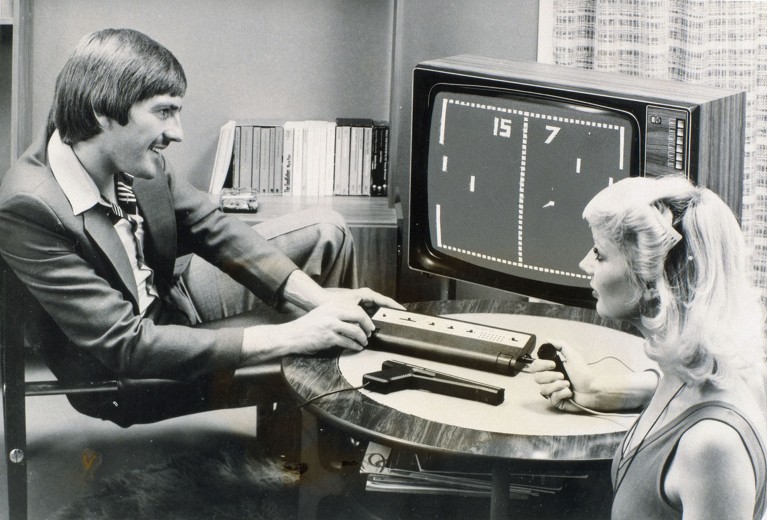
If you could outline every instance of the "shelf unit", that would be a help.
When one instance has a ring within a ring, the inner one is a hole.
[[[12,0],[12,18],[2,18],[3,25],[10,25],[13,31],[12,44],[11,76],[10,139],[9,150],[11,163],[17,158],[28,144],[28,140],[32,134],[31,111],[22,109],[30,105],[31,79],[31,50],[30,40],[31,0]],[[6,2],[11,0],[0,0]]]
[[[14,11],[13,6],[13,0],[0,0],[0,25],[13,25],[13,15]]]

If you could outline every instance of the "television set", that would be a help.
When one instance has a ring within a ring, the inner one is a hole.
[[[412,270],[491,287],[543,300],[585,307],[595,306],[588,276],[577,266],[592,245],[590,231],[580,215],[588,200],[605,186],[629,176],[684,175],[716,192],[740,215],[744,140],[745,92],[544,64],[462,55],[418,63],[413,72],[408,264]]]

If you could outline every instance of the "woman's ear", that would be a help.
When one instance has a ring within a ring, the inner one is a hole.
[[[647,300],[651,300],[659,298],[659,292],[655,284],[648,283],[645,287],[643,291],[643,299]]]
[[[640,313],[644,316],[649,317],[653,317],[658,314],[660,305],[660,299],[659,292],[654,284],[647,284],[643,290],[639,304]]]

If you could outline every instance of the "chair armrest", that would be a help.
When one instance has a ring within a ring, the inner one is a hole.
[[[225,393],[219,393],[214,397],[226,407],[233,406],[262,406],[289,399],[290,395],[281,373],[281,360],[276,360],[253,366],[239,369],[234,372],[218,373],[213,376],[210,391],[217,392],[224,389]],[[139,379],[121,378],[118,385],[120,393],[127,396],[141,394],[145,396],[150,395],[161,395],[173,392],[187,392],[191,395],[202,387],[199,382],[191,381],[164,379]]]

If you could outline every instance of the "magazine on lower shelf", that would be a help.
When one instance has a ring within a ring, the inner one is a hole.
[[[392,493],[445,494],[466,496],[489,497],[492,492],[493,482],[492,467],[488,461],[435,454],[421,453],[409,450],[395,449],[370,441],[366,450],[360,469],[360,473],[367,476],[366,490]],[[564,471],[556,474],[539,474],[523,473],[510,475],[509,497],[518,499],[557,494],[568,480],[588,478],[578,472]]]

